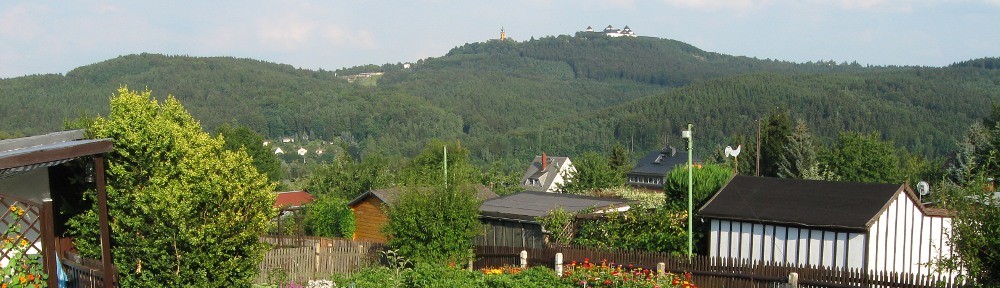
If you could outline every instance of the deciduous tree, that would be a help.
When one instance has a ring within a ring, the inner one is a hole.
[[[258,272],[258,266],[267,247],[258,238],[269,229],[270,219],[274,217],[272,187],[267,178],[251,165],[252,160],[245,152],[225,150],[222,138],[209,136],[176,99],[169,97],[161,103],[153,99],[150,91],[136,92],[122,86],[111,99],[111,113],[105,118],[97,118],[89,129],[93,138],[114,138],[115,150],[108,156],[107,186],[114,264],[119,269],[122,287],[248,287]],[[92,211],[76,217],[77,242],[80,247],[96,247],[100,241],[93,236],[98,225],[79,225],[96,222],[96,213]],[[99,251],[93,248],[80,251]]]

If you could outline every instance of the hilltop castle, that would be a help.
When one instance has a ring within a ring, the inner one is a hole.
[[[591,32],[602,33],[608,36],[613,37],[618,37],[623,36],[634,37],[638,36],[626,25],[623,29],[617,29],[610,25],[608,25],[603,31],[597,32],[590,25],[586,28],[585,32]]]

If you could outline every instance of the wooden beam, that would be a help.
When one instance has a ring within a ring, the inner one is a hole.
[[[58,276],[57,271],[55,236],[54,229],[55,225],[53,209],[53,203],[51,198],[45,198],[41,207],[42,221],[41,220],[42,232],[42,248],[44,268],[45,273],[49,275],[47,282],[49,287],[58,287]]]
[[[103,286],[106,288],[116,287],[115,278],[116,270],[112,260],[110,231],[107,198],[104,158],[101,154],[93,156],[95,171],[96,186],[98,197],[98,208],[102,256],[103,270]]]
[[[113,148],[113,142],[109,139],[102,139],[98,140],[82,140],[77,144],[66,144],[62,143],[54,144],[50,147],[30,148],[26,148],[22,154],[15,150],[8,155],[0,158],[0,169],[4,169],[31,165],[85,156],[101,154],[111,152]]]

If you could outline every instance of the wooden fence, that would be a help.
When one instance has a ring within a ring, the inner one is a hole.
[[[791,265],[778,263],[752,262],[740,259],[712,258],[705,256],[694,256],[689,262],[688,257],[654,252],[619,250],[601,250],[590,248],[574,247],[527,249],[520,247],[476,246],[474,268],[478,269],[486,267],[513,266],[520,265],[520,251],[527,251],[527,266],[538,266],[555,267],[555,253],[562,253],[563,265],[569,265],[574,261],[580,263],[586,260],[596,263],[603,262],[655,269],[660,262],[664,264],[666,272],[679,273],[688,272],[692,274],[694,282],[702,287],[782,287],[788,282],[789,273],[797,273],[800,287],[959,287],[956,280],[940,276],[936,277],[902,273],[866,273],[858,269],[840,269]]]
[[[103,272],[103,264],[100,260],[84,258],[73,252],[67,251],[63,253],[66,257],[61,258],[60,261],[66,274],[68,280],[67,287],[72,288],[95,288],[104,287]]]
[[[331,274],[338,273],[348,274],[374,262],[379,251],[385,250],[385,245],[381,243],[354,241],[347,239],[312,237],[297,237],[293,239],[270,237],[261,237],[262,241],[276,246],[265,254],[264,259],[259,267],[259,273],[255,283],[274,283],[278,281],[304,283],[309,280],[328,279]],[[278,241],[282,242],[282,246],[277,246]]]

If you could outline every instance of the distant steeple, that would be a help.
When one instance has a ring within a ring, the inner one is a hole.
[[[506,39],[505,29],[502,27],[500,34],[500,36],[499,40],[501,41],[505,41]]]

